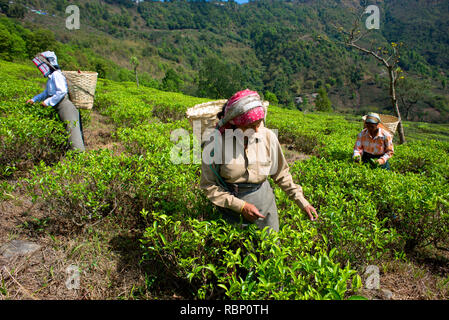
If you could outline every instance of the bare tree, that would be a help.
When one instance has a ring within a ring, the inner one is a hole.
[[[399,120],[398,128],[399,138],[399,143],[402,144],[406,142],[402,123],[401,113],[399,109],[396,91],[397,83],[399,79],[403,78],[402,74],[403,72],[399,66],[400,56],[400,48],[403,43],[392,43],[387,47],[382,47],[376,46],[372,40],[370,45],[362,44],[362,40],[366,40],[366,36],[374,29],[368,29],[363,27],[362,19],[365,13],[364,11],[362,14],[356,16],[350,31],[346,30],[342,27],[338,27],[339,32],[344,36],[344,43],[348,46],[356,49],[375,58],[386,70],[389,77],[389,93],[392,106],[395,111],[396,115]]]

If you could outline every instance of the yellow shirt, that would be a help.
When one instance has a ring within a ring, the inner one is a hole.
[[[302,209],[311,204],[304,197],[301,186],[294,183],[286,160],[284,156],[279,142],[274,132],[269,129],[264,127],[260,127],[258,132],[248,137],[248,148],[244,148],[243,139],[236,139],[237,141],[232,143],[233,137],[225,134],[220,136],[218,143],[210,142],[204,146],[204,153],[208,155],[215,145],[216,151],[214,151],[217,156],[221,154],[221,164],[215,166],[223,180],[229,183],[251,183],[258,184],[264,182],[270,175],[274,182]],[[209,165],[210,160],[205,161],[205,157],[203,156],[201,181],[200,186],[205,192],[207,197],[213,204],[239,212],[243,206],[245,202],[231,194],[221,187],[216,181],[216,176]],[[229,145],[234,145],[239,152],[229,152]]]

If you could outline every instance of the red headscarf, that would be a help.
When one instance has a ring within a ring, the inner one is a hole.
[[[262,105],[262,102],[259,95],[256,91],[252,91],[248,89],[235,93],[228,101],[225,108],[224,119],[231,114],[236,114],[233,118],[222,124],[219,128],[220,132],[223,133],[225,129],[230,128],[230,124],[240,126],[244,126],[248,125],[265,117],[265,111]]]

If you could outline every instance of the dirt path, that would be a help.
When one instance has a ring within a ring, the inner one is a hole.
[[[84,137],[85,141],[85,146],[87,151],[92,150],[106,149],[113,150],[119,153],[123,151],[121,144],[112,136],[115,131],[114,126],[107,117],[102,115],[96,111],[92,111],[91,113],[89,125],[83,128]]]
[[[312,156],[305,153],[299,152],[295,150],[293,146],[286,144],[281,144],[281,147],[283,151],[285,157],[289,165],[292,165],[294,162],[299,161],[303,161],[308,159]]]

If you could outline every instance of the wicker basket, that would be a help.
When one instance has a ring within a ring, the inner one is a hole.
[[[186,115],[192,127],[194,126],[194,121],[201,121],[201,132],[196,132],[198,141],[203,142],[201,138],[206,138],[207,135],[204,135],[205,131],[214,129],[218,121],[217,114],[221,111],[223,106],[228,100],[225,99],[221,100],[212,101],[196,105],[186,111]],[[266,118],[269,102],[267,101],[263,101],[263,106],[265,110],[265,118]],[[263,127],[263,121],[261,125]],[[198,136],[199,133],[202,136]]]
[[[97,72],[83,71],[80,72],[76,71],[63,71],[64,76],[66,77],[68,86],[69,94],[70,99],[75,106],[82,109],[92,109],[93,105],[96,86],[98,73]]]
[[[381,123],[383,124],[390,133],[394,135],[396,132],[397,127],[399,122],[399,120],[397,117],[389,115],[380,114]]]

